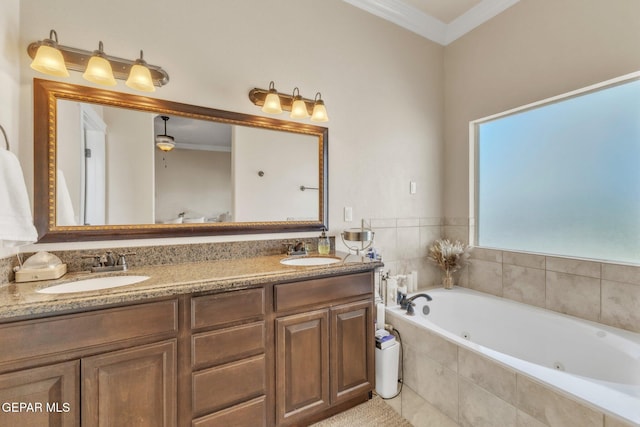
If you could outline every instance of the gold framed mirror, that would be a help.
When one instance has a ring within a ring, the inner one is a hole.
[[[324,127],[221,110],[64,83],[34,79],[34,219],[39,235],[39,242],[50,242],[312,231],[328,228],[328,129]],[[169,151],[159,150],[155,143],[169,135],[175,137],[175,147]]]

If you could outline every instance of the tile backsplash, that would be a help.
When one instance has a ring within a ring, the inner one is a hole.
[[[479,248],[474,248],[471,254],[470,265],[466,272],[467,278],[462,283],[469,288],[532,305],[635,332],[640,332],[640,267],[584,260]]]

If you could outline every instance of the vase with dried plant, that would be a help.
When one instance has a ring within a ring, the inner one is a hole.
[[[452,242],[448,239],[437,239],[429,248],[429,259],[437,265],[443,270],[443,287],[446,289],[452,289],[454,282],[453,274],[467,264],[469,255],[469,247],[463,243],[457,240]]]

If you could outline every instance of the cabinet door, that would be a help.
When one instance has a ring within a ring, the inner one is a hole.
[[[79,360],[64,363],[19,371],[8,374],[0,375],[0,401],[3,405],[0,409],[0,426],[41,427],[68,427],[80,425],[79,384]]]
[[[152,344],[85,358],[81,360],[82,382],[83,389],[82,398],[82,423],[83,427],[100,426],[172,427],[176,425],[176,340],[171,340],[159,343]]]
[[[375,372],[374,359],[373,303],[367,300],[338,306],[331,310],[331,404],[336,404],[372,390]]]
[[[328,408],[330,404],[329,387],[329,346],[328,333],[329,311],[325,309],[276,319],[276,393],[277,425],[293,423],[310,414]]]

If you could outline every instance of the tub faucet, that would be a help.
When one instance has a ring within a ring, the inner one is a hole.
[[[406,309],[407,310],[406,314],[412,316],[415,314],[414,309],[415,303],[413,303],[414,300],[420,297],[424,297],[427,301],[432,301],[432,297],[425,293],[421,293],[413,296],[409,298],[404,297],[400,302],[400,305],[402,309]]]

